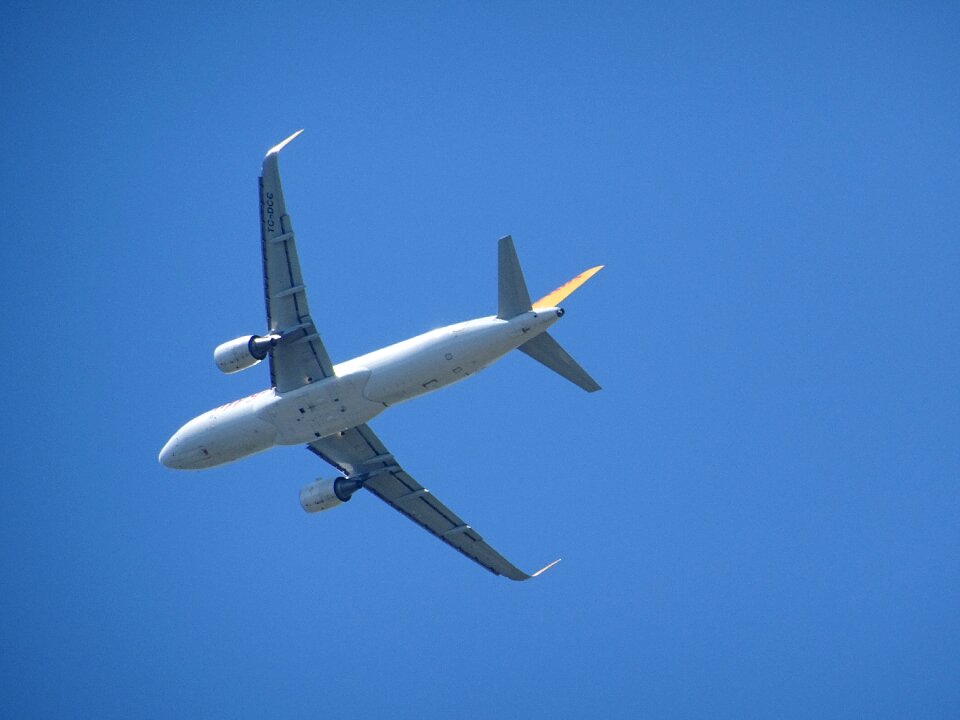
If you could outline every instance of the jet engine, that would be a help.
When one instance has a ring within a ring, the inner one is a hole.
[[[216,365],[223,373],[231,374],[255,365],[263,360],[280,339],[280,335],[270,335],[265,337],[253,335],[237,338],[219,345],[214,351],[214,357]]]
[[[302,488],[300,492],[300,504],[306,512],[312,513],[329,509],[348,501],[356,491],[362,487],[362,481],[343,477],[338,477],[331,479],[320,479]]]

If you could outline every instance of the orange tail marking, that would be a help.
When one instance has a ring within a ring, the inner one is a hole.
[[[586,270],[540,299],[533,304],[533,309],[542,309],[556,306],[581,286],[605,266],[601,265]]]

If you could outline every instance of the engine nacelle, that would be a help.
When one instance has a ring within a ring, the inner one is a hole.
[[[304,510],[311,513],[329,509],[348,501],[352,496],[362,485],[360,481],[344,477],[338,477],[331,479],[321,479],[302,488],[300,492],[300,503]]]
[[[214,351],[214,359],[217,366],[223,373],[231,374],[255,365],[263,360],[280,339],[280,335],[259,336],[251,335],[237,338],[219,345]]]

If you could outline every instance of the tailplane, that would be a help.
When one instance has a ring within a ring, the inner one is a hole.
[[[532,304],[511,236],[505,236],[498,241],[498,318],[505,320],[536,310],[554,308],[600,270],[603,266],[597,266],[583,272]],[[520,350],[588,392],[594,392],[602,388],[549,334],[543,332],[520,346]]]
[[[530,298],[511,236],[501,237],[498,244],[498,308],[497,317],[506,320],[532,310]]]
[[[543,332],[522,345],[518,349],[588,392],[594,392],[602,388],[547,332]]]

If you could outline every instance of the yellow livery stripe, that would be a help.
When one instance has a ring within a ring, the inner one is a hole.
[[[604,266],[600,265],[587,270],[583,272],[534,303],[532,307],[536,310],[558,306],[562,301],[581,286],[594,275],[601,270]]]

